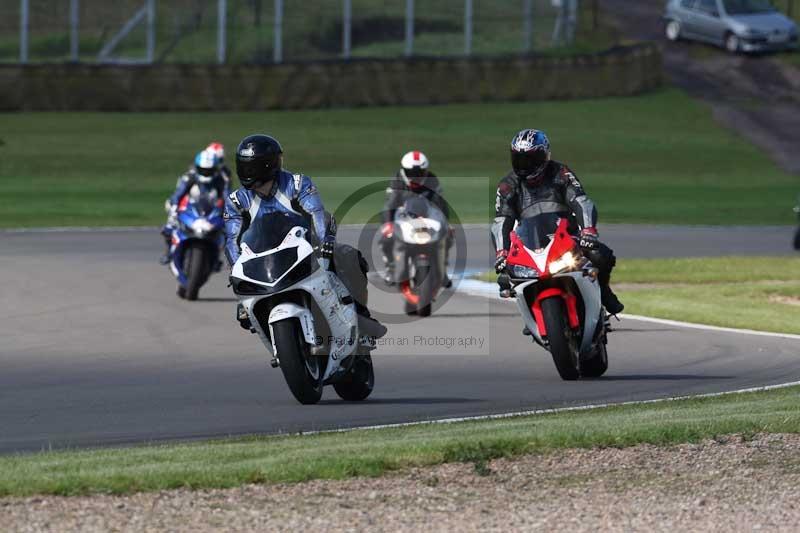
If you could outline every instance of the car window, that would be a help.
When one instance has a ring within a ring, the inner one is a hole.
[[[705,13],[709,14],[718,15],[718,11],[717,4],[716,0],[699,0],[696,8]]]
[[[746,14],[763,13],[775,11],[775,9],[768,0],[724,0],[725,11],[730,15]]]

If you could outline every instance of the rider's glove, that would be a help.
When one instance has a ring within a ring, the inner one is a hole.
[[[381,226],[381,230],[380,230],[383,238],[392,238],[393,234],[394,226],[392,222],[386,222]]]
[[[508,251],[503,249],[498,251],[496,255],[495,268],[496,273],[501,273],[506,269],[507,263]]]
[[[173,205],[169,199],[165,200],[164,209],[166,213],[170,213],[172,211],[173,207]]]
[[[320,252],[322,257],[326,259],[332,259],[334,254],[335,242],[335,238],[331,236],[326,236],[320,247]]]
[[[595,250],[598,246],[599,243],[597,231],[595,228],[584,228],[580,234],[579,245],[581,249],[588,250]]]

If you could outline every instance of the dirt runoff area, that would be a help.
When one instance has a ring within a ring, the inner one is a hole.
[[[182,490],[124,496],[66,497],[41,497],[0,500],[0,522],[4,531],[258,531],[319,529],[329,531],[486,531],[546,531],[565,529],[572,531],[800,531],[800,435],[759,435],[748,438],[740,436],[664,448],[645,445],[623,449],[574,450],[473,464],[453,464],[394,473],[380,478],[361,478],[343,481],[319,481],[287,485],[252,485],[234,489],[191,492]]]

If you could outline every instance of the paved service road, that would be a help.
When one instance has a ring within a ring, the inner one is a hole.
[[[370,400],[361,404],[343,404],[329,387],[320,406],[301,406],[292,399],[279,370],[271,369],[258,338],[240,329],[233,319],[234,303],[223,275],[217,275],[201,293],[202,301],[190,303],[176,299],[171,273],[156,263],[161,241],[155,231],[122,232],[0,233],[0,448],[2,452],[60,447],[256,433],[274,433],[474,415],[535,408],[628,400],[717,391],[800,380],[800,352],[797,341],[692,330],[625,320],[610,341],[611,366],[607,378],[566,384],[558,378],[548,354],[520,335],[520,321],[511,305],[456,293],[430,319],[390,325],[390,333],[375,353],[376,389]],[[723,254],[728,253],[787,253],[792,229],[696,229],[607,226],[603,234],[622,256]],[[484,270],[491,259],[486,228],[467,230],[470,252],[467,269]],[[385,314],[401,310],[399,296],[375,289],[371,292],[374,306]],[[356,241],[354,229],[342,228],[342,240]]]

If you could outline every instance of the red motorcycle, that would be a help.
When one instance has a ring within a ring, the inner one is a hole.
[[[506,271],[498,277],[502,296],[516,297],[521,315],[534,341],[550,352],[559,374],[563,380],[575,380],[581,377],[600,377],[608,368],[607,344],[608,316],[602,306],[598,278],[598,271],[582,253],[569,232],[568,221],[555,214],[544,214],[521,220],[512,235]]]

